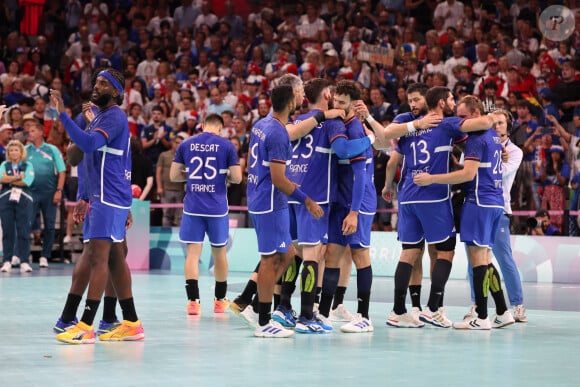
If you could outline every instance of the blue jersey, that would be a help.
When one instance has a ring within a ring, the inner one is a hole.
[[[360,209],[354,209],[366,214],[373,214],[376,210],[376,192],[373,180],[374,169],[372,148],[368,147],[361,155],[353,157],[349,160],[338,160],[338,170],[337,189],[332,191],[335,195],[333,202],[339,203],[346,207],[351,207],[353,199],[353,185],[363,186],[362,201],[360,205]],[[349,140],[361,138],[366,136],[362,123],[356,118],[352,118],[345,122],[346,134]],[[355,163],[362,163],[364,171],[361,175],[363,182],[356,182],[353,170]]]
[[[189,215],[204,216],[225,216],[228,212],[227,189],[227,175],[229,167],[239,164],[237,153],[232,143],[228,140],[212,133],[201,133],[182,142],[177,149],[174,158],[174,162],[185,165],[186,181],[186,192],[184,200],[184,213]]]
[[[290,143],[289,136],[283,123],[278,120],[270,114],[255,124],[251,131],[249,150],[249,163],[247,189],[248,208],[250,213],[258,214],[269,213],[273,211],[283,209],[288,207],[288,197],[273,185],[270,172],[270,163],[280,163],[289,165],[292,155],[292,149]]]
[[[85,191],[90,201],[97,201],[109,206],[120,208],[130,208],[132,201],[131,178],[131,157],[129,128],[126,114],[117,106],[113,106],[104,110],[100,110],[86,128],[88,133],[99,132],[105,137],[107,144],[93,152],[85,153],[82,163],[79,167],[79,175],[83,173]]]
[[[445,117],[438,126],[410,133],[400,138],[397,143],[397,151],[403,155],[403,162],[404,168],[401,173],[401,177],[398,186],[400,204],[421,203],[427,203],[448,200],[450,197],[449,186],[438,184],[427,186],[417,186],[413,181],[413,177],[420,173],[441,174],[449,172],[449,156],[454,143],[465,141],[467,137],[459,128],[464,119],[457,117]]]
[[[332,158],[331,141],[346,133],[345,125],[341,120],[335,119],[324,121],[314,128],[310,133],[299,139],[292,142],[292,158],[288,174],[289,179],[298,185],[302,191],[319,204],[325,204],[330,202],[331,182],[336,179],[336,167],[333,167]],[[321,110],[313,110],[303,115],[299,116],[295,123],[305,120],[313,116]],[[289,203],[299,203],[296,201],[290,200]]]
[[[481,162],[478,169],[475,179],[465,183],[466,198],[466,202],[472,202],[481,207],[493,207],[504,208],[503,192],[502,185],[502,162],[501,158],[502,152],[501,140],[494,129],[487,129],[489,130],[470,134],[466,145],[465,160],[475,160]]]

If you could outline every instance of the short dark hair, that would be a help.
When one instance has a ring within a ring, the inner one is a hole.
[[[156,105],[151,108],[152,113],[154,111],[158,111],[162,113],[164,112],[162,107],[160,105]]]
[[[205,117],[204,121],[204,125],[213,124],[218,125],[223,127],[224,123],[224,122],[223,118],[219,115],[214,113],[215,114],[210,114]]]
[[[426,84],[422,83],[413,83],[408,86],[408,87],[406,91],[407,94],[415,93],[416,92],[420,93],[421,96],[425,96],[429,88]]]
[[[307,100],[308,98],[309,103],[313,104],[317,102],[321,95],[322,91],[330,86],[330,82],[328,80],[320,78],[315,78],[308,81],[304,86],[304,90]]]
[[[354,81],[350,80],[341,80],[336,84],[335,95],[348,95],[352,101],[361,99],[361,90]]]
[[[292,86],[287,84],[283,85],[279,85],[275,87],[272,91],[271,95],[271,99],[273,111],[278,113],[283,111],[286,107],[288,103],[294,100],[294,92]]]
[[[436,86],[428,90],[425,96],[426,101],[428,109],[432,109],[436,108],[440,100],[446,100],[451,93],[447,87]]]

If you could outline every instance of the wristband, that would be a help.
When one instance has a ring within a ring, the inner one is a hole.
[[[370,124],[371,124],[371,123],[376,121],[372,115],[368,115],[365,119],[366,122]]]
[[[317,123],[318,124],[326,120],[325,116],[323,112],[318,112],[313,116]]]
[[[374,143],[376,139],[375,135],[371,133],[371,135],[370,133],[367,137],[369,138],[371,145],[374,144]]]
[[[60,189],[58,188],[54,191],[57,192],[61,192],[62,194],[63,189]]]
[[[416,129],[414,125],[414,123],[415,122],[411,121],[407,123],[407,129],[409,133],[412,133],[416,131]]]
[[[292,194],[288,196],[290,197],[290,198],[295,200],[302,204],[306,201],[307,197],[307,195],[297,187],[296,187]]]

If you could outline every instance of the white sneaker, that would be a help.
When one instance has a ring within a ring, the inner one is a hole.
[[[501,315],[495,315],[492,321],[492,328],[496,329],[497,328],[501,328],[515,323],[515,320],[511,313],[507,310]]]
[[[68,235],[65,235],[64,239],[63,237],[63,243],[66,244],[70,243],[72,239],[72,236]]]
[[[450,328],[453,323],[443,314],[442,314],[440,310],[432,312],[427,305],[420,314],[420,320],[424,322],[429,323],[437,327],[446,328]]]
[[[476,317],[472,319],[467,319],[462,321],[453,323],[453,328],[460,330],[490,330],[492,327],[491,321],[487,318],[483,319]]]
[[[258,325],[259,314],[254,312],[252,305],[248,305],[239,315],[250,328],[256,328]]]
[[[32,268],[29,263],[28,263],[25,262],[20,265],[20,271],[21,273],[32,272],[33,269]]]
[[[16,266],[20,265],[21,261],[19,257],[17,256],[12,256],[11,262],[12,266]]]
[[[12,267],[11,262],[4,262],[0,270],[2,272],[10,273],[12,269]]]
[[[318,312],[314,314],[315,318],[317,319],[325,325],[328,326],[332,326],[332,322],[330,318],[331,317],[326,317]]]
[[[46,257],[40,257],[39,262],[39,267],[43,268],[47,268],[48,266],[48,261]]]
[[[523,304],[521,304],[514,306],[514,307],[513,315],[515,322],[519,322],[523,323],[528,322],[528,319],[526,315],[526,310]]]
[[[421,314],[421,309],[418,307],[412,307],[412,309],[410,313],[413,317],[414,319],[419,320],[420,312]]]
[[[336,322],[349,322],[353,320],[355,316],[346,309],[343,304],[339,304],[336,309],[330,311],[330,315],[329,316],[331,321]]]
[[[347,333],[360,333],[373,332],[374,328],[370,319],[364,318],[361,314],[357,314],[354,319],[340,328],[342,332]]]
[[[412,314],[408,313],[405,313],[401,315],[397,315],[394,311],[391,311],[386,322],[387,325],[395,327],[408,328],[420,328],[424,327],[424,323],[418,319],[414,318]]]
[[[254,332],[254,337],[275,338],[285,338],[293,336],[295,331],[286,329],[280,324],[274,320],[270,320],[268,324],[264,326],[258,326]]]
[[[476,305],[474,304],[473,303],[470,307],[468,312],[464,315],[463,320],[467,320],[475,318],[477,318]]]

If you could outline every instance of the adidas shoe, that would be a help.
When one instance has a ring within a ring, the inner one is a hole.
[[[120,321],[116,320],[113,322],[109,323],[104,320],[100,320],[99,325],[97,332],[98,337],[99,336],[110,332],[114,329],[118,327],[121,323]]]
[[[286,328],[292,328],[296,326],[296,315],[294,311],[283,305],[279,305],[276,309],[272,315],[272,320],[276,321]]]
[[[314,314],[315,318],[319,320],[323,325],[327,326],[332,327],[332,322],[329,317],[327,317],[317,312],[317,313]]]
[[[513,316],[515,321],[515,322],[519,322],[523,323],[528,322],[528,320],[526,314],[526,310],[523,304],[521,304],[514,306]]]
[[[364,318],[361,314],[357,314],[353,320],[345,325],[341,326],[340,330],[345,333],[360,333],[373,332],[374,328],[370,319]]]
[[[6,262],[8,261],[4,262],[0,270],[2,272],[10,273],[12,269],[12,267],[11,262]]]
[[[420,314],[419,319],[424,322],[431,324],[437,327],[445,328],[449,328],[452,326],[452,322],[448,319],[440,311],[440,310],[433,312],[430,311],[429,307],[425,307]]]
[[[145,337],[143,328],[140,320],[133,322],[123,320],[118,326],[110,331],[110,332],[99,335],[99,340],[104,341],[134,341],[143,340]]]
[[[221,314],[225,313],[229,305],[229,301],[226,297],[222,299],[214,299],[214,313]]]
[[[474,304],[472,304],[469,309],[467,313],[463,316],[463,319],[466,320],[476,318],[478,317],[476,310],[476,305]]]
[[[515,323],[515,320],[509,310],[506,310],[502,315],[498,315],[496,314],[492,320],[492,328],[496,329],[497,328],[501,328]]]
[[[188,301],[187,306],[187,314],[190,315],[199,315],[200,313],[200,301],[198,300],[194,300],[196,301]]]
[[[53,328],[53,332],[57,334],[61,333],[68,329],[70,327],[75,326],[78,322],[77,318],[75,317],[73,321],[69,322],[64,322],[60,317],[57,321],[54,327]]]
[[[409,313],[405,313],[401,315],[397,314],[392,310],[387,319],[386,324],[390,326],[404,328],[420,328],[424,327],[424,323],[418,319],[416,319],[413,315]]]
[[[250,328],[256,328],[258,325],[259,314],[255,312],[252,306],[252,305],[248,305],[239,315]]]
[[[294,335],[294,331],[285,328],[280,324],[274,320],[270,320],[270,322],[264,326],[258,326],[254,332],[254,337],[273,338],[286,338],[290,337]]]
[[[453,323],[453,328],[460,330],[490,330],[492,327],[491,320],[490,322],[489,318],[481,319],[478,317],[473,318]]]
[[[75,325],[70,327],[63,332],[57,335],[56,338],[57,340],[65,343],[74,344],[95,344],[95,334],[92,326],[88,326],[88,325],[81,321]]]
[[[249,305],[243,302],[238,298],[231,302],[230,301],[229,308],[234,314],[239,316],[242,311]]]
[[[421,309],[418,307],[412,307],[412,309],[410,313],[414,319],[419,320],[420,312],[421,314]]]
[[[348,322],[352,321],[355,317],[354,315],[347,310],[343,304],[339,304],[335,309],[330,312],[330,316],[331,321],[336,322]]]
[[[33,270],[29,263],[25,262],[20,264],[20,272],[23,273],[32,272]]]
[[[321,321],[314,318],[310,320],[301,315],[296,322],[295,332],[299,333],[308,334],[323,334],[332,332],[332,327],[325,325]]]

